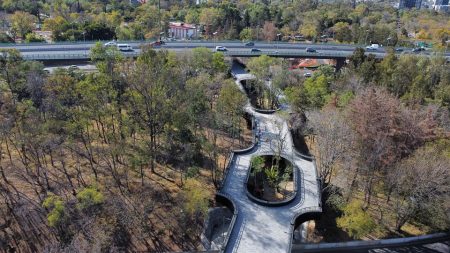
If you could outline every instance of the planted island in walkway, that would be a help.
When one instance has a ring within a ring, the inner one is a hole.
[[[295,195],[294,171],[292,163],[282,157],[271,155],[264,155],[262,156],[254,156],[251,160],[251,167],[247,182],[247,191],[255,198],[263,201],[276,203],[291,200]]]

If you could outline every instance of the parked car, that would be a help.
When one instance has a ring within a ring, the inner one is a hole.
[[[261,50],[257,48],[252,48],[251,51],[252,53],[257,52],[261,52]]]
[[[115,46],[118,44],[114,41],[112,41],[105,43],[104,46],[107,47],[111,46]]]
[[[117,44],[117,46],[118,50],[123,51],[134,51],[132,47],[130,45],[126,44]]]
[[[311,77],[313,75],[309,72],[306,73],[305,72],[303,76],[309,78],[307,77]]]
[[[403,52],[404,51],[403,48],[397,48],[396,47],[395,52]]]
[[[366,47],[366,50],[374,50],[375,51],[379,49],[380,47],[380,45],[378,44],[373,44],[371,45]]]
[[[316,53],[317,51],[315,49],[311,48],[306,48],[306,52],[311,53]]]
[[[245,46],[254,46],[255,45],[254,42],[249,42],[245,43]]]
[[[228,51],[226,47],[222,46],[216,46],[215,50],[218,51],[216,52],[222,51],[225,52],[223,51]]]

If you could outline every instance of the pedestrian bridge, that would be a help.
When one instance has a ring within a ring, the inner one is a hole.
[[[304,214],[321,213],[321,190],[313,157],[304,155],[296,151],[293,145],[293,141],[286,120],[274,112],[258,112],[248,102],[245,107],[245,111],[253,116],[255,122],[253,131],[255,135],[253,145],[247,149],[232,151],[222,185],[218,193],[221,198],[227,198],[233,204],[234,214],[222,250],[226,252],[265,252],[269,253],[290,252],[297,218]],[[275,155],[274,142],[281,139],[285,140],[282,152],[282,156],[293,164],[298,176],[296,181],[297,193],[293,199],[286,203],[276,206],[259,203],[248,197],[246,185],[250,166],[250,161],[253,156],[264,155]],[[236,80],[236,84],[242,89],[241,82],[255,77],[239,70],[235,66],[233,74]],[[290,107],[284,106],[283,111]]]

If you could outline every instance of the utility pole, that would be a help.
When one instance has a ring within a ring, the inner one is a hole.
[[[158,0],[158,9],[159,25],[159,41],[161,41],[161,34],[162,30],[161,21],[161,0]]]

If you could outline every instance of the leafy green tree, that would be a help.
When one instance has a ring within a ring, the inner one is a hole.
[[[255,36],[254,33],[253,29],[249,28],[245,28],[240,32],[239,36],[242,41],[249,41],[253,40]]]
[[[185,183],[182,194],[185,201],[184,204],[184,209],[189,215],[194,216],[201,215],[205,215],[208,209],[210,195],[208,191],[204,191],[200,182],[193,178],[188,178]]]
[[[343,215],[336,219],[337,226],[346,231],[352,238],[359,239],[366,235],[370,233],[376,228],[376,224],[369,214],[363,210],[362,205],[362,201],[354,200],[349,203],[343,208]]]
[[[212,56],[212,67],[215,73],[226,73],[229,67],[226,63],[225,61],[224,54],[221,52],[215,52]]]
[[[192,65],[196,67],[196,71],[199,72],[203,70],[207,70],[209,72],[213,66],[211,64],[213,60],[213,52],[210,50],[204,47],[197,47],[199,48],[194,48],[192,51]],[[216,56],[217,61],[219,56]]]
[[[222,122],[229,127],[231,136],[235,136],[236,134],[235,130],[240,131],[240,118],[243,113],[243,108],[247,100],[244,94],[243,94],[232,80],[230,80],[224,83],[220,91],[219,97],[217,101],[217,111],[222,119]]]
[[[19,36],[24,39],[25,39],[25,35],[31,32],[35,26],[34,24],[36,20],[36,17],[26,12],[18,11],[17,11],[11,16],[10,20],[11,22],[11,29],[14,36],[18,35]]]
[[[340,41],[341,42],[351,42],[352,40],[352,34],[348,23],[344,22],[339,22],[335,24],[332,29],[334,30],[336,40]]]
[[[43,42],[46,40],[42,37],[37,35],[38,34],[33,33],[29,33],[25,35],[25,40],[27,43],[34,42]]]
[[[329,84],[329,79],[324,75],[317,75],[319,76],[314,75],[312,78],[308,78],[304,83],[304,87],[305,93],[308,103],[309,106],[315,108],[320,108],[324,105],[326,101],[328,96],[330,95]]]

